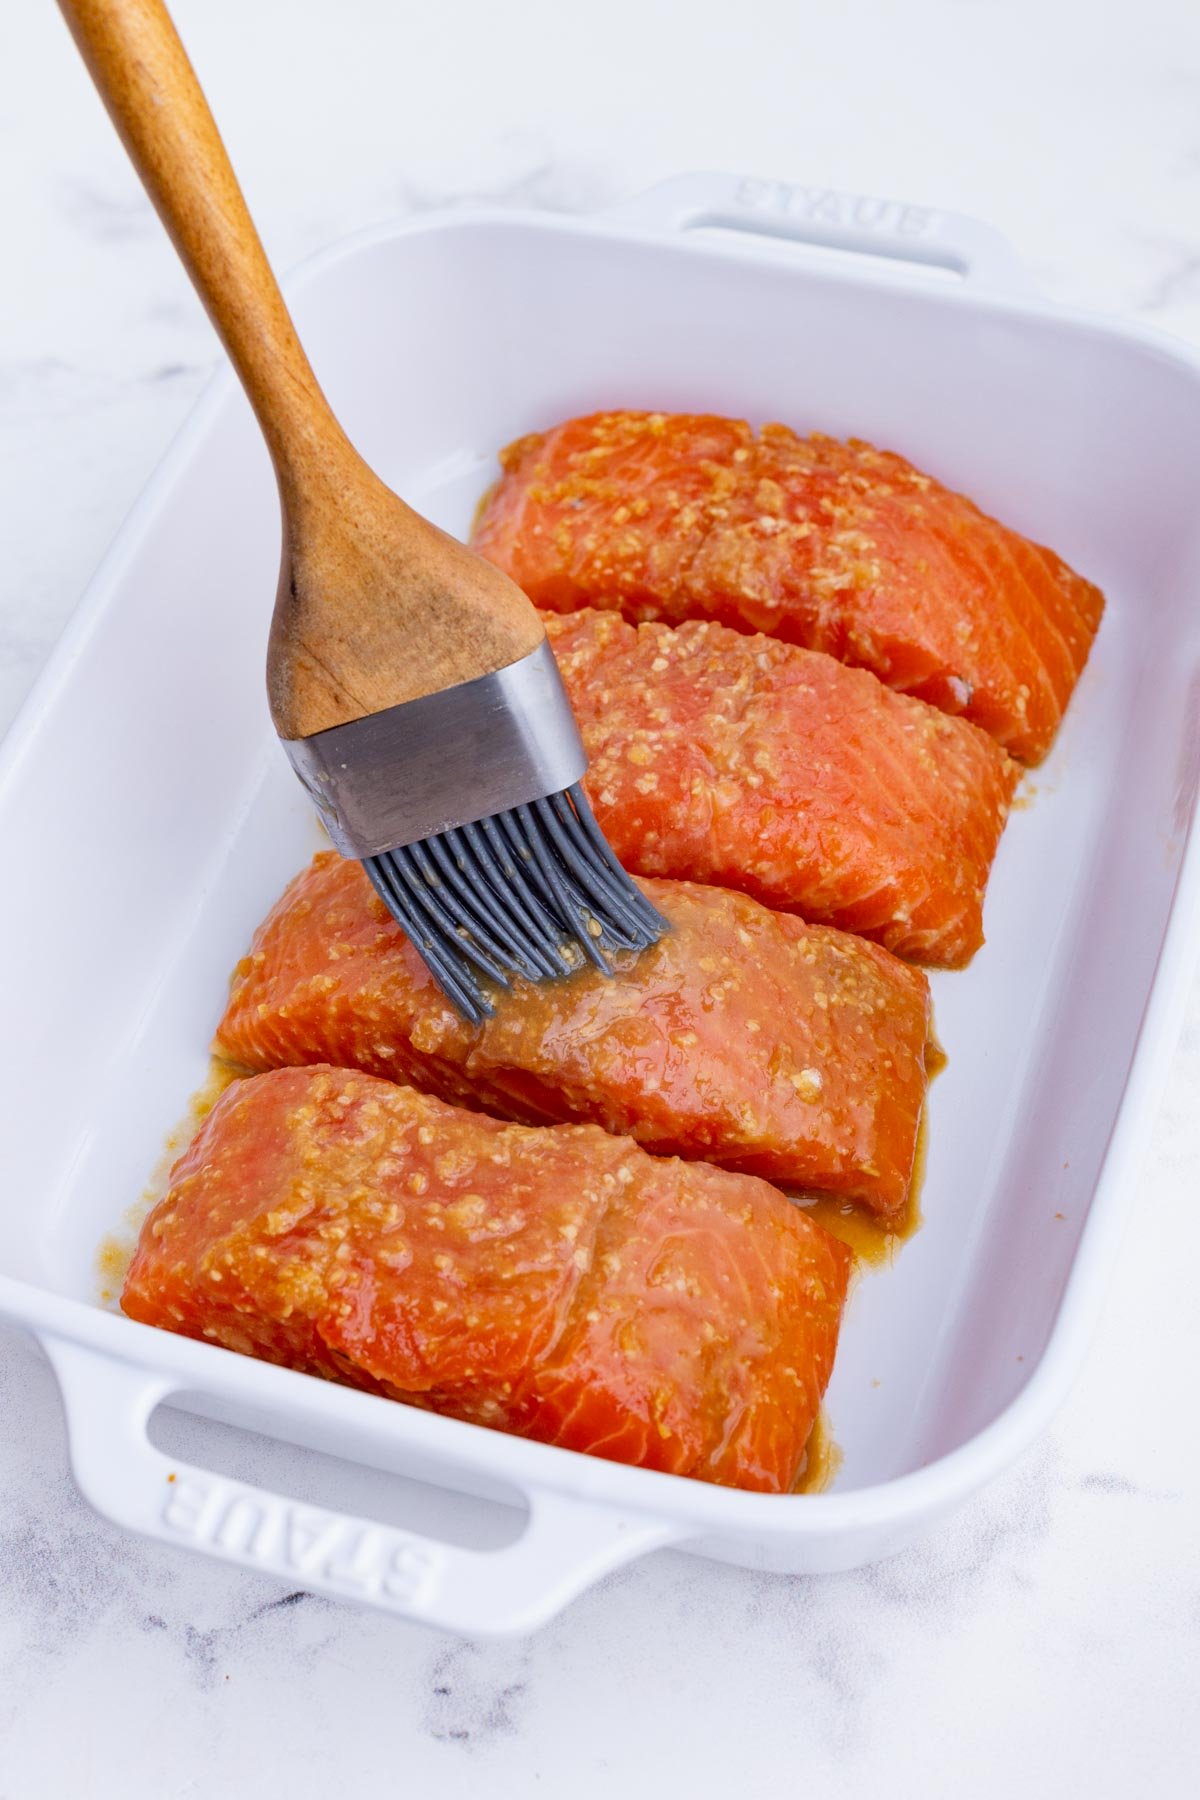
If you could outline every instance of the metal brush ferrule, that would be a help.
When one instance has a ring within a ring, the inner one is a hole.
[[[579,781],[588,764],[581,737],[549,643],[544,639],[537,649],[501,670],[301,739],[282,739],[293,768],[309,793],[335,846],[346,856],[365,859],[562,791]]]

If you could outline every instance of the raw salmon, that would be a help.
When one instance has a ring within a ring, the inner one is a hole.
[[[1046,754],[1089,652],[1103,609],[1103,594],[1050,551],[1017,535],[895,454],[819,435],[803,438],[779,424],[755,432],[743,421],[698,415],[610,412],[572,420],[514,443],[502,455],[503,476],[485,504],[472,541],[477,549],[512,575],[540,607],[566,612],[587,604],[617,608],[633,619],[710,618],[745,631],[765,632],[871,670],[886,683],[974,721],[1023,762],[1036,762]]]
[[[794,1485],[833,1361],[852,1254],[763,1180],[657,1157],[589,1125],[534,1129],[504,1124],[360,1073],[321,1067],[275,1071],[239,1083],[225,1093],[172,1173],[169,1193],[148,1217],[123,1290],[122,1307],[134,1319],[482,1424],[604,1457],[733,1486],[779,1493]]]
[[[702,1159],[808,1189],[841,1194],[886,1215],[903,1207],[912,1171],[925,1089],[930,1000],[926,977],[872,943],[766,909],[751,898],[718,888],[652,881],[640,884],[672,926],[657,946],[625,962],[612,981],[589,967],[554,985],[522,984],[495,996],[495,1015],[477,1028],[465,1023],[443,996],[357,864],[326,851],[293,881],[261,927],[234,977],[232,994],[215,1043],[217,1054],[247,1069],[326,1061],[421,1086],[445,1099],[531,1124],[567,1120],[594,1121],[659,1153]]]
[[[567,615],[546,615],[547,630],[583,733],[590,760],[585,785],[599,823],[622,862],[635,874],[696,880],[741,889],[768,905],[870,937],[903,957],[951,967],[963,966],[983,941],[981,904],[1019,768],[993,740],[974,726],[886,688],[873,676],[799,647],[706,622],[632,625],[614,613],[586,609]]]

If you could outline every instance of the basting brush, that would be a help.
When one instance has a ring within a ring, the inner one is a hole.
[[[161,0],[60,0],[61,9],[126,148],[232,360],[272,456],[282,504],[283,548],[268,654],[267,685],[274,727],[339,851],[363,862],[372,883],[454,1005],[475,1023],[491,1010],[487,984],[558,979],[587,959],[608,971],[615,951],[640,951],[667,928],[613,856],[579,786],[587,757],[537,611],[508,577],[413,511],[370,470],[341,429],[305,355],[187,55]]]

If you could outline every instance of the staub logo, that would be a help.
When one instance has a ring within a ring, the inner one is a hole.
[[[180,1535],[310,1581],[317,1579],[355,1595],[378,1597],[413,1607],[423,1600],[436,1573],[436,1553],[388,1527],[362,1524],[313,1508],[255,1493],[230,1483],[181,1475],[169,1483],[162,1510],[163,1522]]]
[[[816,225],[916,239],[930,234],[936,229],[938,215],[929,209],[873,197],[745,177],[736,184],[735,202],[749,210]]]

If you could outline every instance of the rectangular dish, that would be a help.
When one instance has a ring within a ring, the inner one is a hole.
[[[464,210],[419,216],[334,246],[290,284],[300,327],[335,406],[368,459],[408,498],[463,535],[499,445],[549,420],[607,405],[697,408],[869,438],[902,451],[1104,585],[1110,608],[1059,740],[1002,841],[987,903],[987,945],[966,973],[934,976],[935,1013],[950,1065],[932,1089],[923,1227],[889,1270],[864,1274],[850,1303],[827,1410],[844,1460],[831,1492],[782,1498],[712,1488],[501,1436],[138,1326],[97,1305],[96,1246],[143,1189],[168,1128],[201,1078],[229,973],[273,897],[318,844],[311,813],[270,732],[260,675],[278,549],[271,475],[244,403],[224,376],[215,383],[132,514],[5,747],[0,773],[0,825],[7,851],[0,900],[0,989],[6,998],[0,1311],[37,1334],[62,1382],[76,1476],[90,1500],[122,1525],[470,1634],[530,1629],[608,1568],[662,1543],[750,1566],[795,1572],[847,1568],[898,1550],[1015,1456],[1047,1420],[1077,1364],[1130,1199],[1151,1103],[1171,1052],[1200,922],[1195,817],[1200,754],[1200,524],[1200,357],[1183,345],[1040,301],[994,234],[955,216],[721,176],[681,178],[610,214],[584,218]],[[411,1531],[319,1509],[165,1456],[146,1434],[155,1407],[177,1401],[429,1486]],[[513,1504],[521,1534],[496,1549],[437,1536],[449,1489]]]

